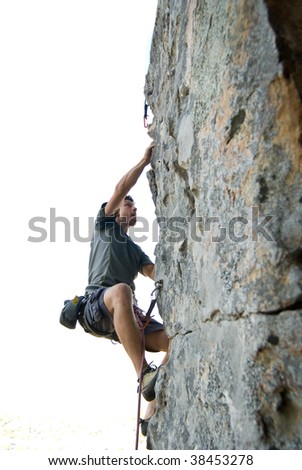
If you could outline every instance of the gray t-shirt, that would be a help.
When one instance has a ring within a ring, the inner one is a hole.
[[[100,287],[109,287],[119,283],[125,283],[129,285],[134,292],[135,289],[134,280],[145,265],[154,264],[138,245],[133,242],[129,236],[125,233],[120,225],[115,222],[115,217],[111,216],[109,217],[105,216],[105,208],[103,204],[97,215],[93,237],[91,243],[91,248],[89,262],[89,272],[88,285],[85,291],[90,294],[96,289]]]

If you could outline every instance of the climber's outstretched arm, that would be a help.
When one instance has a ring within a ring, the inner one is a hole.
[[[135,185],[138,179],[146,166],[150,163],[152,154],[152,150],[154,146],[154,142],[152,142],[147,148],[141,161],[125,174],[117,184],[114,192],[107,204],[105,208],[105,215],[112,215],[115,211],[119,209],[125,197],[133,186]]]

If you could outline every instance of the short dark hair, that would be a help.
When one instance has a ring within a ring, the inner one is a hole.
[[[133,203],[134,203],[134,199],[129,195],[125,196],[124,200],[128,200]],[[102,204],[101,208],[104,208],[107,204],[107,202],[106,202]],[[117,212],[120,210],[115,211]]]

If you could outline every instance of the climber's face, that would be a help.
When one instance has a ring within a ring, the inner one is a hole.
[[[119,210],[119,213],[116,219],[117,223],[119,223],[125,229],[136,224],[136,219],[137,207],[136,209],[135,203],[128,200],[124,200]]]

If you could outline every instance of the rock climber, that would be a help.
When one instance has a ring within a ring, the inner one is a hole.
[[[89,277],[85,295],[87,299],[83,313],[79,320],[85,331],[91,334],[120,342],[129,356],[133,364],[139,381],[143,359],[143,367],[141,388],[143,397],[149,402],[142,424],[142,433],[146,435],[148,423],[155,410],[155,385],[159,369],[147,363],[143,349],[142,338],[142,328],[146,317],[138,306],[134,293],[135,289],[134,281],[136,277],[140,273],[154,280],[155,265],[143,251],[127,234],[129,227],[134,226],[136,222],[137,209],[134,201],[128,193],[135,184],[146,166],[150,164],[154,141],[145,150],[142,160],[122,177],[115,187],[113,194],[107,203],[103,203],[97,215],[94,232],[91,243],[89,263]],[[168,339],[163,324],[152,318],[143,331],[145,336],[145,350],[152,352],[166,351],[162,364],[166,364],[168,357]]]

